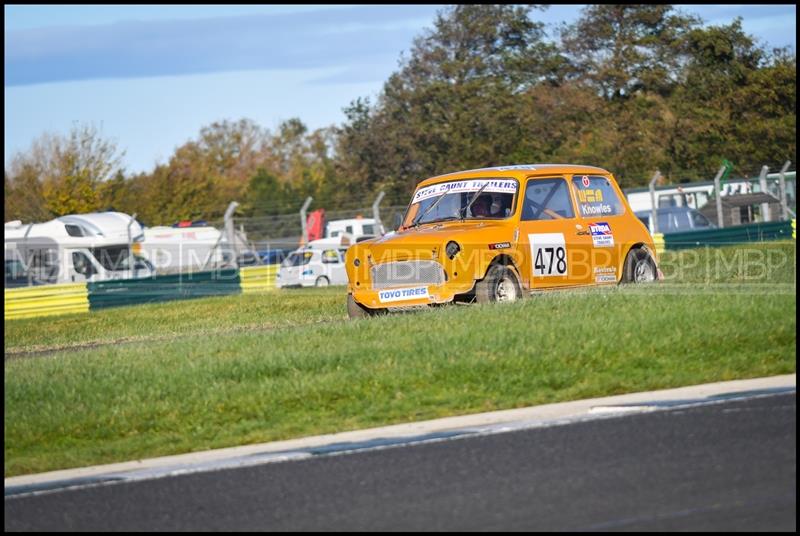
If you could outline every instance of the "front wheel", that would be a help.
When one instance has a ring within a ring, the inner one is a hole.
[[[629,251],[625,261],[621,283],[650,283],[657,280],[657,269],[655,263],[648,251],[644,248],[638,248]]]
[[[507,266],[497,264],[490,267],[484,279],[480,281],[476,284],[475,291],[476,300],[478,303],[501,302],[511,302],[520,299],[522,296],[521,286],[514,270]]]
[[[349,318],[353,319],[360,318],[364,318],[386,314],[386,309],[371,309],[361,305],[355,301],[351,294],[348,294],[347,299],[347,309]]]

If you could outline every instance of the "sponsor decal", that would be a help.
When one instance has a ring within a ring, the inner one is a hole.
[[[616,283],[617,279],[616,275],[617,271],[616,267],[610,266],[612,267],[595,267],[594,271],[596,283]]]
[[[597,216],[610,215],[614,212],[610,205],[600,203],[598,204],[582,204],[580,205],[582,216]]]
[[[578,190],[577,193],[578,198],[581,203],[603,203],[603,195],[602,190],[598,189],[589,189],[587,190]]]
[[[429,298],[428,287],[418,287],[410,288],[385,290],[379,291],[379,299],[381,303],[393,302],[409,300],[414,300],[422,298]]]
[[[448,182],[432,185],[418,190],[413,197],[412,204],[433,197],[453,192],[475,192],[481,189],[486,184],[486,188],[482,191],[492,193],[516,193],[518,186],[517,182],[512,180],[495,179],[489,180],[472,180]]]
[[[609,224],[605,222],[599,222],[589,225],[594,246],[597,247],[613,247],[614,245],[613,234]]]
[[[602,274],[598,275],[596,275],[595,279],[596,283],[616,283],[616,275]]]
[[[507,249],[511,247],[511,246],[510,242],[499,242],[501,243],[497,243],[489,244],[489,249],[492,250],[503,249]]]
[[[531,249],[533,272],[533,276],[537,277],[560,276],[564,276],[568,274],[567,254],[564,236],[562,233],[549,233],[545,234],[528,234]]]
[[[583,177],[582,175],[582,183],[585,188],[588,188],[590,185],[590,180],[588,176],[584,175]]]
[[[608,273],[612,274],[616,274],[617,268],[612,266],[610,267],[597,267],[594,269],[594,273],[597,274]]]

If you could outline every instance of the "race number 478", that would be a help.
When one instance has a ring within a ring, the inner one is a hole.
[[[533,234],[529,235],[532,259],[533,275],[538,277],[547,276],[563,276],[567,274],[568,269],[566,249],[564,235],[560,233],[551,233],[549,234]]]

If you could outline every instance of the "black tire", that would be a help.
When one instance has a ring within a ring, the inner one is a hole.
[[[355,301],[351,294],[348,294],[347,299],[347,308],[348,314],[350,319],[364,318],[386,314],[386,309],[371,309],[361,305]]]
[[[648,251],[644,248],[637,248],[629,251],[626,257],[623,269],[623,274],[620,283],[624,284],[643,283],[651,283],[657,281],[657,268],[655,263]]]
[[[504,302],[516,301],[522,297],[522,289],[515,271],[509,267],[501,264],[494,264],[488,269],[485,277],[476,284],[475,289],[475,295],[477,303]]]
[[[315,283],[315,287],[325,287],[330,286],[330,282],[328,278],[324,276],[321,276],[316,279]]]

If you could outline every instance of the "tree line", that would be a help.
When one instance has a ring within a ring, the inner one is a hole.
[[[345,110],[345,123],[311,131],[297,118],[283,122],[273,132],[247,119],[218,121],[202,128],[197,137],[178,147],[166,162],[145,173],[126,174],[121,163],[125,153],[90,125],[74,125],[69,135],[44,134],[8,162],[4,174],[6,220],[40,221],[64,214],[113,209],[133,214],[148,225],[169,224],[182,219],[219,218],[230,200],[240,201],[239,215],[255,217],[294,212],[308,195],[326,209],[351,208],[354,194],[363,207],[382,189],[393,202],[405,203],[417,182],[433,175],[464,169],[519,163],[562,162],[596,165],[613,171],[624,188],[646,184],[657,168],[669,183],[711,178],[725,158],[735,163],[738,175],[754,174],[765,164],[777,169],[786,159],[796,162],[796,57],[793,50],[766,48],[743,31],[740,18],[728,25],[704,26],[699,18],[668,5],[594,5],[586,7],[574,24],[562,24],[549,34],[536,15],[545,6],[457,5],[439,11],[432,27],[419,35],[376,99],[357,98]]]

